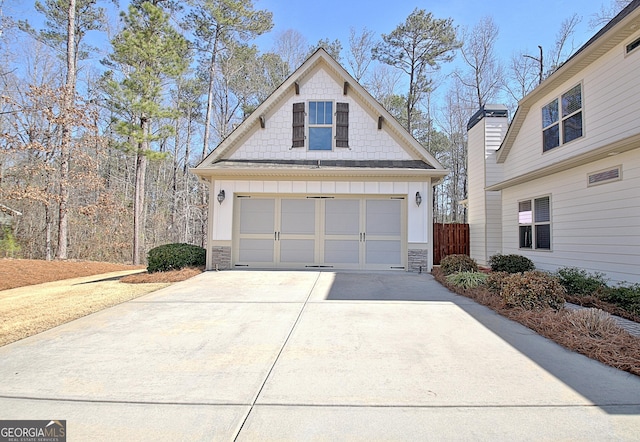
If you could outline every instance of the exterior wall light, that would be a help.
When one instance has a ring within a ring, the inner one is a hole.
[[[422,200],[422,196],[421,196],[420,192],[416,192],[415,199],[416,205],[419,207],[421,204]]]
[[[218,193],[217,197],[217,201],[219,202],[220,205],[225,199],[225,192],[226,191],[222,190]]]

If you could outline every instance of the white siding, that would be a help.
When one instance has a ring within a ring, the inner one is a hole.
[[[481,264],[486,265],[489,257],[501,251],[502,232],[501,205],[501,199],[500,192],[488,192],[484,190],[486,186],[499,182],[502,178],[502,165],[495,162],[496,150],[500,147],[504,134],[507,129],[508,121],[506,117],[485,117],[468,132],[468,220],[470,228],[470,239],[471,257]]]
[[[378,131],[378,115],[373,114],[352,94],[343,95],[343,83],[341,79],[335,78],[322,68],[316,68],[311,75],[301,80],[299,96],[292,93],[265,116],[265,129],[258,127],[241,143],[239,148],[227,158],[232,159],[267,159],[290,160],[302,159],[349,160],[409,160],[414,159],[394,138],[387,130],[384,124],[382,129]],[[349,103],[349,148],[334,147],[332,151],[309,151],[306,147],[292,148],[292,103],[306,102],[310,100],[344,102]]]
[[[640,150],[632,151],[524,184],[503,190],[503,253],[517,253],[531,258],[539,269],[554,271],[559,267],[570,266],[582,268],[592,272],[604,272],[614,281],[640,282]],[[552,211],[552,251],[519,250],[518,243],[517,201],[534,197],[550,194]],[[622,181],[587,187],[587,174],[612,167],[622,165]]]
[[[543,98],[531,108],[505,162],[505,179],[509,179],[619,140],[639,133],[640,103],[640,52],[636,51],[625,57],[624,45],[640,35],[635,35],[602,57],[586,69]],[[542,154],[542,129],[541,108],[579,83],[583,84],[583,137]]]
[[[485,139],[485,126],[482,120],[474,126],[468,133],[468,217],[470,241],[470,256],[481,264],[485,264],[486,258],[486,227],[485,187],[485,151],[484,147]]]

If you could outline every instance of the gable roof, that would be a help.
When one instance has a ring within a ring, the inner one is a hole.
[[[640,29],[640,0],[634,0],[588,41],[573,55],[552,74],[518,103],[518,107],[500,148],[497,153],[497,163],[503,163],[506,159],[532,106],[551,91],[590,65]]]
[[[368,176],[407,176],[412,174],[417,176],[443,178],[448,172],[420,143],[407,132],[383,106],[379,103],[337,62],[324,50],[324,49],[319,48],[250,115],[197,166],[190,171],[201,177],[234,176],[276,176],[286,174],[293,174],[297,176],[338,176],[345,177],[351,175],[363,177]],[[297,85],[307,76],[313,73],[318,66],[328,70],[338,77],[343,79],[350,95],[354,94],[372,114],[380,116],[384,122],[384,128],[394,135],[415,161],[346,161],[312,160],[313,166],[302,161],[297,164],[281,160],[263,161],[233,161],[229,157],[245,138],[260,127],[261,120],[267,113],[280,105]]]

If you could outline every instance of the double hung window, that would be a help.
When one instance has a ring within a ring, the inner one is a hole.
[[[332,150],[333,128],[333,102],[327,101],[311,101],[309,104],[309,150]]]
[[[519,240],[519,247],[525,249],[532,249],[551,250],[551,234],[550,197],[547,196],[539,198],[521,201],[518,204]]]
[[[582,90],[581,84],[578,84],[559,98],[557,98],[542,108],[543,144],[543,153],[581,137],[583,134]]]

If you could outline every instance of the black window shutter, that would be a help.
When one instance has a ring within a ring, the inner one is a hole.
[[[349,103],[341,103],[337,102],[336,105],[336,147],[349,147],[348,141],[349,139],[348,133],[349,125]]]
[[[304,147],[305,131],[305,102],[299,103],[293,103],[293,130],[292,147]]]

